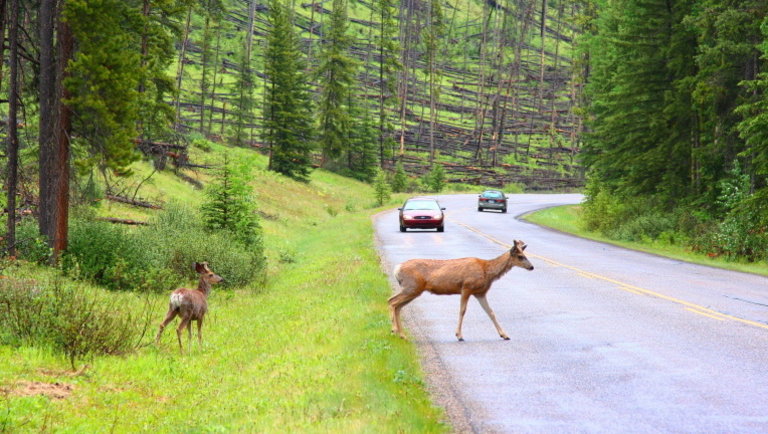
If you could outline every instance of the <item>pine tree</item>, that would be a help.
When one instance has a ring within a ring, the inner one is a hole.
[[[755,97],[743,103],[736,111],[743,117],[738,126],[738,131],[746,146],[745,155],[751,157],[757,173],[763,178],[768,177],[768,71],[764,70],[753,80],[747,80],[742,83],[746,90]],[[762,21],[761,28],[763,39],[758,46],[762,54],[763,68],[768,64],[768,14]]]
[[[687,11],[685,2],[679,2],[677,8],[668,8],[665,0],[628,0],[621,3],[607,2],[603,8],[597,25],[599,32],[589,43],[592,74],[587,90],[592,116],[590,124],[592,129],[583,148],[583,160],[590,171],[590,176],[603,180],[611,189],[620,190],[629,195],[651,195],[660,193],[666,197],[685,196],[688,192],[688,177],[690,173],[690,135],[693,116],[690,109],[690,99],[686,87],[693,63],[694,47],[687,32],[681,31],[680,24]]]
[[[119,0],[104,0],[96,3],[83,0],[72,0],[65,3],[63,14],[77,42],[77,52],[68,66],[68,76],[64,82],[70,94],[67,102],[75,114],[73,128],[88,151],[87,155],[78,155],[77,162],[79,166],[86,169],[97,164],[117,172],[124,171],[127,166],[138,158],[133,141],[137,135],[136,122],[138,118],[139,85],[143,78],[137,37],[141,32],[140,11]]]
[[[351,38],[347,35],[348,21],[346,0],[333,0],[333,6],[326,36],[323,41],[319,67],[317,72],[320,90],[319,105],[319,124],[320,136],[319,141],[323,155],[323,165],[327,167],[331,166],[341,158],[348,149],[349,138],[353,128],[353,120],[350,114],[349,102],[351,93],[355,86],[355,77],[357,62],[350,56]]]
[[[389,200],[391,196],[391,188],[387,180],[386,173],[382,170],[377,168],[373,181],[374,196],[376,201],[377,206],[381,206]]]
[[[311,126],[312,106],[305,75],[302,55],[300,51],[298,38],[293,29],[291,16],[287,8],[278,0],[272,0],[269,9],[269,21],[271,26],[267,38],[267,46],[265,54],[265,71],[267,78],[265,93],[264,120],[264,138],[270,148],[269,169],[300,180],[306,180],[309,173],[311,162],[311,153],[314,147],[314,139]]]
[[[387,112],[394,112],[398,107],[397,94],[397,73],[402,67],[399,61],[400,55],[400,48],[396,38],[398,30],[396,19],[396,10],[394,0],[378,0],[374,5],[379,17],[379,26],[377,39],[379,62],[379,117],[378,121],[379,137],[379,160],[382,165],[388,152],[394,145],[394,139],[393,135],[394,127],[388,119]]]
[[[401,161],[399,161],[396,165],[394,174],[391,182],[392,190],[396,193],[406,192],[408,182],[408,178]]]
[[[229,231],[250,248],[261,248],[261,227],[257,216],[254,202],[252,198],[252,190],[246,181],[245,173],[247,168],[241,168],[237,169],[233,167],[226,154],[223,164],[214,182],[210,184],[205,193],[207,199],[201,208],[204,218],[206,228],[213,230],[220,230]]]

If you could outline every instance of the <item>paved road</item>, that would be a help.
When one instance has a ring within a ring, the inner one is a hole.
[[[508,214],[476,211],[476,195],[439,196],[448,218],[444,234],[431,231],[398,232],[397,211],[383,213],[374,221],[381,252],[390,273],[395,264],[413,258],[496,257],[516,238],[528,243],[527,253],[536,270],[529,272],[516,267],[494,284],[487,298],[511,340],[502,341],[476,301],[471,298],[463,327],[465,342],[457,342],[454,336],[459,304],[458,296],[423,295],[403,309],[406,328],[421,349],[430,385],[439,403],[446,407],[457,431],[490,432],[710,432],[747,433],[768,432],[768,278],[695,265],[576,238],[517,220],[516,216],[532,210],[555,205],[580,202],[580,195],[511,195]]]

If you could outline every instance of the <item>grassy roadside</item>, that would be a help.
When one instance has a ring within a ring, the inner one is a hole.
[[[245,153],[236,158],[250,158],[270,265],[268,282],[265,287],[228,290],[213,288],[202,349],[193,344],[190,353],[179,355],[172,326],[167,329],[159,346],[149,345],[130,355],[96,357],[83,375],[72,376],[64,359],[42,348],[0,346],[0,431],[113,432],[402,432],[444,432],[450,429],[441,422],[444,414],[429,401],[414,346],[390,335],[386,300],[391,292],[375,251],[370,216],[381,209],[371,208],[373,196],[368,186],[318,170],[309,184],[296,183],[263,170],[262,156]],[[193,203],[199,194],[175,179],[149,183],[145,189],[153,197],[182,197]],[[127,306],[140,306],[148,298],[153,310],[151,336],[167,305],[167,294],[138,295],[117,292]],[[18,277],[41,278],[48,272],[26,265],[15,271]],[[109,204],[99,213],[122,216],[123,205]],[[61,397],[34,391],[45,386],[57,386]],[[139,217],[150,212],[130,210]]]
[[[711,258],[705,255],[696,253],[685,247],[660,241],[636,242],[619,241],[610,239],[598,233],[585,230],[579,224],[580,205],[567,205],[545,209],[528,214],[522,217],[530,222],[582,237],[619,246],[693,263],[726,269],[768,276],[768,263],[751,263],[730,261],[719,258]]]

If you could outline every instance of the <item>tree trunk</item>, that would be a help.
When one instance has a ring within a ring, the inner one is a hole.
[[[54,198],[57,179],[55,169],[56,158],[54,142],[56,83],[56,67],[54,51],[54,20],[56,12],[56,0],[42,0],[39,9],[40,67],[39,78],[39,104],[40,108],[39,133],[39,228],[41,235],[45,236],[51,247],[54,234],[53,225],[55,214]]]
[[[10,77],[9,108],[7,151],[8,160],[7,177],[7,236],[6,240],[7,246],[7,252],[9,256],[15,256],[16,252],[15,246],[16,242],[15,230],[16,222],[16,198],[18,174],[18,134],[17,130],[18,122],[19,88],[18,72],[19,66],[18,48],[19,0],[11,0],[9,35],[10,51]],[[4,23],[5,4],[3,4],[3,14],[2,19]]]
[[[176,85],[177,89],[176,112],[176,117],[175,122],[177,130],[180,124],[181,112],[182,83],[185,61],[185,55],[190,33],[190,28],[192,13],[192,6],[190,6],[188,11],[181,47],[179,54],[179,63],[177,71],[177,83]]]
[[[73,54],[74,46],[74,39],[69,25],[59,18],[57,25],[58,33],[57,85],[57,121],[55,125],[55,132],[56,162],[54,168],[58,178],[55,197],[55,219],[53,223],[53,260],[57,263],[60,253],[67,249],[68,235],[68,226],[70,163],[70,145],[72,113],[71,108],[63,102],[71,96],[63,84],[67,74],[67,65]]]

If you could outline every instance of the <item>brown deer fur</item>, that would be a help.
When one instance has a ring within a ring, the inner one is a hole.
[[[190,345],[192,336],[191,327],[191,321],[197,321],[198,338],[199,344],[202,345],[202,339],[201,330],[204,317],[207,311],[207,298],[213,284],[220,282],[222,278],[210,270],[207,263],[202,263],[195,263],[195,270],[200,276],[199,284],[197,289],[180,288],[173,291],[170,297],[169,309],[164,319],[159,327],[155,342],[158,343],[165,327],[178,315],[181,319],[180,323],[177,329],[177,336],[180,349],[183,353],[181,338],[185,326],[188,331]]]
[[[526,247],[525,243],[515,240],[513,247],[496,258],[487,260],[472,257],[446,260],[428,259],[412,259],[397,266],[394,271],[395,276],[402,289],[388,300],[392,323],[392,332],[405,338],[400,321],[400,312],[402,308],[425,291],[438,295],[461,294],[459,319],[455,335],[462,342],[462,322],[470,295],[474,295],[495,326],[499,334],[504,339],[508,341],[509,337],[497,321],[494,313],[487,302],[486,295],[493,283],[515,266],[530,270],[534,268],[523,253]]]

